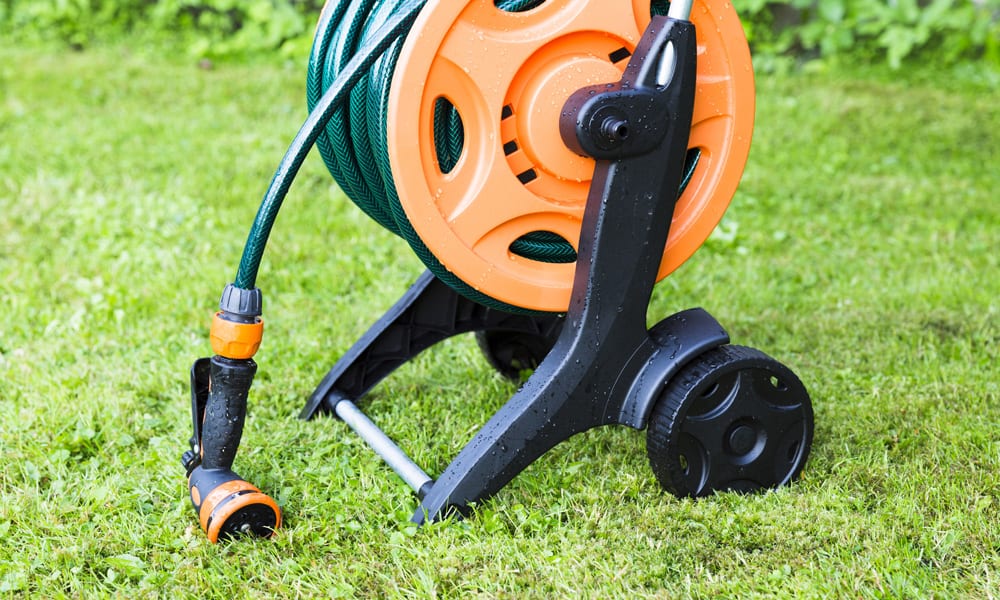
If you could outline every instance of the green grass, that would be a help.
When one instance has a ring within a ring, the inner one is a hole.
[[[469,520],[416,529],[407,522],[415,504],[408,490],[339,421],[300,422],[294,415],[330,365],[422,270],[410,250],[342,198],[315,156],[309,160],[280,217],[261,272],[268,324],[237,469],[283,504],[287,525],[276,538],[211,546],[197,527],[178,460],[190,434],[187,370],[194,358],[208,354],[207,325],[223,285],[232,278],[250,221],[275,165],[304,116],[304,65],[260,62],[199,69],[190,60],[127,43],[80,53],[0,45],[0,583],[0,596],[156,596],[563,597],[999,597],[1000,593],[1000,276],[1000,76],[973,65],[950,71],[839,69],[758,78],[758,128],[745,180],[716,236],[653,294],[652,320],[689,306],[705,306],[729,328],[735,342],[759,347],[795,368],[813,394],[817,428],[812,456],[800,482],[774,493],[680,501],[660,491],[646,463],[643,433],[608,427],[573,438],[533,465]],[[429,351],[377,388],[366,408],[428,471],[438,474],[471,435],[516,389],[491,371],[467,337]]]

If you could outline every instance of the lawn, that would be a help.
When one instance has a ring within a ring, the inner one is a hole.
[[[193,359],[210,354],[206,331],[222,286],[232,279],[257,204],[285,147],[304,117],[304,64],[265,60],[206,65],[150,44],[126,41],[81,52],[0,44],[0,578],[0,596],[243,597],[748,597],[999,597],[1000,593],[1000,167],[1000,75],[973,64],[951,69],[814,68],[758,76],[757,130],[744,181],[720,228],[700,251],[654,291],[650,321],[691,306],[704,306],[728,327],[735,343],[758,347],[793,367],[811,391],[816,415],[816,443],[801,480],[773,493],[680,501],[661,491],[646,463],[644,433],[610,427],[583,434],[556,448],[465,521],[413,527],[413,495],[340,421],[297,421],[298,410],[327,369],[423,269],[404,242],[378,227],[341,195],[315,155],[311,156],[285,204],[260,273],[267,326],[237,470],[281,503],[287,524],[274,539],[209,545],[191,510],[179,457],[190,435],[187,371]],[[446,342],[405,367],[375,390],[365,408],[431,474],[440,473],[476,429],[516,388],[491,370],[469,336]]]

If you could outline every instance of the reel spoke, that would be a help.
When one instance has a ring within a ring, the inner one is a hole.
[[[502,229],[511,231],[514,236],[508,241],[508,245],[521,236],[536,231],[545,231],[558,228],[563,231],[552,231],[565,237],[566,227],[551,227],[565,221],[572,223],[578,231],[582,211],[568,207],[558,207],[522,190],[513,176],[514,184],[507,183],[510,190],[509,201],[501,204],[491,205],[479,202],[469,202],[448,215],[448,223],[462,234],[460,239],[470,247],[474,247],[490,235]],[[577,238],[567,238],[575,248]]]
[[[499,111],[503,93],[521,63],[528,58],[533,51],[533,44],[521,40],[511,39],[488,32],[466,21],[458,21],[443,40],[437,51],[437,57],[431,66],[432,74],[441,60],[450,62],[474,80],[486,99],[497,104],[495,108]],[[504,56],[506,60],[498,61],[496,56]]]
[[[628,38],[633,49],[649,20],[647,6],[645,21],[640,27],[641,19],[637,18],[632,5],[620,2],[611,10],[604,6],[606,2],[583,2],[579,0],[546,0],[527,10],[503,9],[504,4],[516,6],[515,2],[484,0],[474,0],[462,11],[459,22],[471,24],[493,37],[519,43],[529,43],[537,47],[564,33],[586,31],[631,32]]]
[[[496,152],[487,141],[499,136],[499,129],[494,120],[489,118],[490,107],[488,98],[482,95],[479,86],[459,66],[449,61],[438,61],[428,76],[426,84],[426,96],[432,99],[422,106],[420,119],[419,156],[428,187],[425,194],[421,199],[435,205],[447,219],[481,193],[496,160]],[[461,154],[456,164],[446,171],[439,163],[439,149],[434,146],[438,137],[435,128],[435,107],[439,99],[444,99],[457,110],[464,131]]]

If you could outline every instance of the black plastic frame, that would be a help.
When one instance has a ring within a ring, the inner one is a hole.
[[[339,400],[357,400],[393,370],[428,347],[452,335],[472,331],[514,331],[554,341],[551,350],[520,390],[485,424],[432,485],[412,518],[417,523],[433,520],[493,495],[536,459],[563,440],[596,426],[618,424],[642,429],[655,402],[669,378],[691,359],[730,340],[718,322],[702,309],[683,311],[646,330],[647,310],[683,176],[695,89],[696,55],[694,28],[689,22],[654,17],[618,84],[581,90],[572,96],[563,113],[561,131],[568,146],[598,159],[586,207],[570,306],[566,315],[523,316],[487,308],[467,299],[427,273],[368,331],[328,373],[301,412],[302,419],[333,410]],[[665,72],[670,74],[669,82],[656,81]]]

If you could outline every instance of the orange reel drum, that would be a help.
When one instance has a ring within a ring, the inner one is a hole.
[[[651,18],[649,0],[549,0],[522,12],[503,11],[491,0],[442,0],[427,4],[407,38],[396,66],[388,113],[389,157],[402,208],[421,240],[447,269],[478,291],[505,303],[534,310],[560,313],[568,308],[575,266],[528,259],[511,251],[511,243],[532,232],[553,232],[577,247],[594,161],[569,151],[559,135],[559,118],[567,98],[579,88],[618,80]],[[739,18],[727,0],[695,0],[690,19],[696,27],[698,49],[697,88],[689,147],[700,150],[698,164],[677,205],[657,279],[662,279],[690,257],[717,225],[734,194],[747,158],[753,126],[754,88],[750,55]],[[435,106],[442,98],[455,107],[465,132],[461,155],[446,173],[439,164],[434,135]]]

